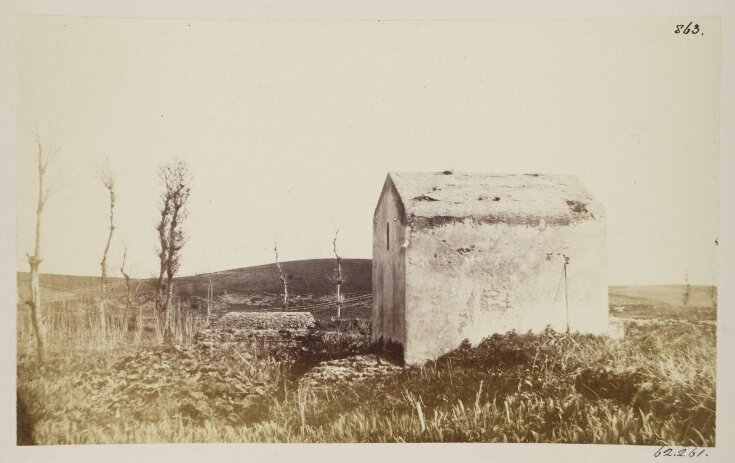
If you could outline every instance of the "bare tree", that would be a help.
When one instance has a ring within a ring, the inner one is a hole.
[[[36,142],[37,146],[37,156],[38,194],[36,212],[35,246],[33,255],[27,255],[30,268],[30,297],[27,303],[30,306],[32,322],[36,336],[38,360],[42,362],[46,360],[47,340],[46,325],[41,300],[39,277],[39,267],[42,261],[41,248],[41,225],[42,213],[49,196],[49,193],[44,184],[46,170],[48,163],[48,159],[44,159],[44,153],[42,144],[37,136]]]
[[[161,167],[159,175],[163,185],[163,192],[161,197],[160,220],[156,228],[158,233],[158,254],[160,263],[159,274],[156,286],[155,305],[159,319],[164,325],[164,340],[172,339],[169,327],[170,307],[173,291],[173,279],[180,267],[180,252],[186,241],[181,225],[186,215],[186,206],[189,198],[191,178],[189,172],[188,166],[184,160],[176,160]]]
[[[213,295],[213,287],[211,278],[210,278],[208,283],[207,300],[207,316],[206,321],[207,325],[209,325],[211,316],[212,305]]]
[[[109,229],[107,239],[100,264],[101,270],[101,276],[100,280],[101,286],[101,299],[98,307],[99,313],[100,328],[103,335],[106,333],[106,325],[107,283],[108,279],[107,266],[107,259],[113,235],[115,229],[114,222],[115,192],[115,182],[111,170],[107,167],[99,169],[99,176],[109,195]]]
[[[128,247],[124,246],[124,252],[122,262],[119,270],[123,277],[125,281],[126,289],[126,311],[130,308],[132,304],[132,290],[131,279],[129,273],[125,269],[126,260],[127,252],[127,248]]]
[[[683,305],[686,306],[688,305],[690,300],[691,294],[691,285],[689,280],[688,269],[685,273],[685,290],[683,296]]]
[[[341,313],[344,299],[341,293],[341,286],[345,281],[345,277],[342,270],[341,261],[342,260],[337,250],[337,240],[339,231],[337,228],[333,241],[333,250],[336,260],[336,266],[334,270],[334,274],[332,275],[331,280],[336,287],[337,314],[337,318],[341,318]]]
[[[100,169],[99,174],[101,180],[109,195],[109,230],[107,239],[100,264],[101,270],[101,288],[103,299],[106,294],[108,276],[107,271],[107,258],[113,235],[115,228],[114,224],[115,190],[115,183],[114,178],[110,169],[108,167]]]
[[[288,285],[289,275],[285,274],[282,269],[279,259],[277,241],[276,241],[274,246],[275,260],[276,266],[278,271],[279,277],[283,285],[284,291],[283,298],[284,308],[288,309],[289,300]]]
[[[120,273],[122,274],[125,281],[126,291],[126,315],[133,306],[137,297],[140,286],[140,281],[134,286],[130,275],[130,271],[125,269],[126,265],[127,247],[124,245],[124,253],[120,269]],[[134,320],[139,331],[142,331],[143,308],[143,304],[139,304],[139,311]]]

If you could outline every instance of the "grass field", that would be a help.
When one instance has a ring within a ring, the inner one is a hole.
[[[179,346],[161,346],[149,328],[138,338],[120,322],[103,335],[94,331],[94,322],[54,322],[52,361],[40,366],[33,357],[31,336],[24,313],[19,311],[18,368],[19,415],[22,443],[53,444],[169,442],[540,442],[713,446],[715,433],[715,329],[716,311],[713,306],[684,307],[660,298],[660,289],[611,289],[611,316],[625,323],[625,339],[547,332],[494,335],[476,346],[464,345],[427,365],[402,368],[373,367],[380,374],[362,375],[359,365],[327,380],[304,382],[301,377],[320,362],[337,359],[354,363],[352,356],[376,354],[369,342],[369,308],[355,311],[348,320],[334,321],[325,313],[317,313],[317,323],[298,350],[286,348],[269,349],[257,342],[206,346],[183,337]]]

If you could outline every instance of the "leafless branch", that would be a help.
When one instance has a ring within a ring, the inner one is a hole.
[[[114,211],[116,200],[115,180],[109,166],[99,169],[98,174],[103,185],[106,189],[109,195],[109,229],[107,239],[100,264],[101,268],[101,283],[102,297],[104,298],[106,294],[108,276],[107,271],[107,259],[115,227],[114,222]]]
[[[288,276],[283,271],[279,260],[278,249],[278,245],[276,240],[274,246],[275,261],[279,276],[283,286],[284,290],[283,300],[284,302],[284,308],[287,309],[289,304],[288,281]]]

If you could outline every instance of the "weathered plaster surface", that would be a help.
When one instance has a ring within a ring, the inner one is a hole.
[[[494,333],[504,333],[510,330],[521,332],[542,330],[548,325],[557,330],[565,331],[568,323],[572,331],[606,333],[608,319],[604,224],[600,222],[585,222],[573,226],[543,227],[511,226],[503,224],[477,224],[469,223],[449,225],[427,231],[416,230],[411,233],[406,265],[406,341],[404,345],[405,361],[411,363],[434,358],[456,347],[466,338],[473,344]],[[564,279],[564,256],[569,257],[566,286]]]
[[[434,358],[456,347],[466,338],[475,343],[492,334],[510,331],[543,330],[547,325],[557,330],[604,333],[608,328],[606,265],[605,218],[603,209],[572,176],[496,176],[465,174],[453,179],[456,174],[391,174],[387,180],[374,217],[373,288],[374,339],[394,340],[403,344],[405,362],[415,363]],[[386,223],[391,223],[390,251],[386,245]],[[564,276],[564,264],[567,257],[566,282]],[[402,175],[394,185],[392,177]]]
[[[512,174],[508,175],[455,173],[448,174],[440,173],[389,173],[405,208],[408,225],[416,229],[430,228],[470,218],[476,223],[503,223],[536,226],[542,221],[548,225],[568,225],[594,218],[602,218],[605,212],[573,175]]]

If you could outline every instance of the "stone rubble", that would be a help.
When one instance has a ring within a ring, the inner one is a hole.
[[[299,385],[313,388],[317,388],[329,383],[333,384],[339,382],[349,383],[375,377],[392,375],[402,371],[402,367],[379,357],[371,354],[353,356],[341,359],[322,362],[313,368],[303,376],[299,381]]]

